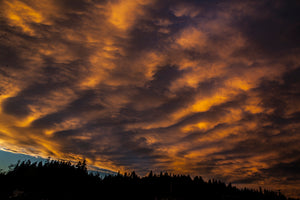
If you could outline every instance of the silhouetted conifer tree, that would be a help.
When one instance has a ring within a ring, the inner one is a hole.
[[[120,172],[115,176],[109,175],[102,179],[98,176],[94,174],[88,174],[87,168],[85,160],[79,162],[75,165],[68,161],[58,161],[49,159],[45,162],[38,162],[25,161],[19,162],[15,165],[7,173],[0,173],[0,200],[13,199],[21,200],[25,199],[36,200],[46,199],[50,200],[63,199],[136,199],[151,200],[174,199],[178,200],[193,199],[201,199],[246,200],[287,200],[287,198],[278,191],[258,190],[244,188],[239,190],[230,183],[227,185],[219,180],[214,179],[207,182],[203,180],[201,176],[197,176],[193,179],[188,175],[172,175],[166,172],[162,173],[158,176],[151,171],[146,177],[140,177],[134,172],[121,174]]]

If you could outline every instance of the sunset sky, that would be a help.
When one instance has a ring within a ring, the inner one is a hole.
[[[0,150],[46,158],[75,160],[85,158],[91,167],[121,172],[134,170],[143,176],[150,170],[203,176],[204,179],[215,178],[243,187],[260,187],[278,190],[291,197],[300,197],[300,5],[299,0],[245,0],[241,1],[203,0],[1,0],[0,5]]]

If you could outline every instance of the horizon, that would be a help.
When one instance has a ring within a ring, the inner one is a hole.
[[[110,197],[110,199],[118,199],[121,197],[125,199],[175,199],[182,200],[194,198],[208,199],[233,199],[252,200],[256,199],[275,200],[297,200],[292,198],[288,198],[278,190],[278,191],[267,190],[262,188],[256,189],[244,188],[238,189],[230,183],[227,184],[219,180],[214,179],[206,181],[201,177],[197,176],[193,178],[188,175],[173,175],[166,172],[159,175],[151,172],[146,176],[141,177],[134,172],[109,176],[102,177],[88,172],[85,161],[72,164],[68,161],[49,160],[46,162],[33,163],[28,160],[17,164],[12,170],[6,173],[1,173],[1,188],[4,189],[1,193],[2,198],[9,199],[16,197],[19,199],[29,199],[45,197],[49,199],[56,199],[59,197],[64,197],[64,199],[73,199],[78,197],[87,199],[94,198]]]
[[[176,174],[200,175],[207,179],[213,178],[239,186],[268,188],[275,191],[280,189],[286,196],[300,198],[300,54],[299,1],[268,0],[264,1],[254,0],[237,1],[205,0],[65,0],[2,0],[0,5],[0,142],[1,168],[18,157],[45,158],[74,161],[86,159],[91,168],[112,172],[134,171],[139,174],[145,174],[150,171],[166,171]],[[1,149],[14,154],[3,153]]]
[[[87,163],[86,162],[87,172],[89,175],[98,176],[101,180],[105,180],[105,178],[109,178],[111,176],[115,176],[130,177],[134,173],[137,178],[140,179],[149,178],[151,173],[151,177],[157,177],[157,178],[166,176],[175,178],[176,176],[180,177],[184,176],[189,177],[194,181],[198,178],[206,183],[218,183],[225,184],[226,187],[231,187],[236,188],[241,190],[245,189],[254,191],[255,192],[267,191],[276,193],[279,192],[279,194],[281,189],[274,191],[269,188],[261,186],[251,186],[245,187],[245,186],[229,182],[225,182],[221,180],[213,178],[208,178],[202,177],[199,173],[199,175],[190,176],[190,174],[173,174],[166,171],[154,172],[151,170],[146,173],[147,174],[141,175],[134,172],[136,171],[126,171],[122,173],[120,172],[114,172],[107,170],[98,168],[98,169],[94,168]],[[11,167],[7,168],[6,170],[0,171],[1,173],[8,174],[16,170],[16,166],[24,162],[27,167],[30,165],[34,165],[38,166],[41,161],[45,168],[45,163],[49,162],[49,163],[57,161],[62,162],[68,162],[68,160],[57,160],[49,158],[37,158],[22,154],[17,154],[10,152],[5,152],[11,154],[15,154],[14,156],[11,156],[10,160],[14,160],[16,163],[10,163]],[[0,160],[0,170],[3,170],[2,166],[6,166],[1,158]],[[83,160],[75,162],[76,161],[71,161],[72,167],[76,167],[77,163]],[[0,151],[0,155],[3,156],[4,151]],[[288,198],[292,198],[283,194],[281,194]],[[17,156],[18,160],[12,158]],[[30,164],[27,162],[30,161]]]

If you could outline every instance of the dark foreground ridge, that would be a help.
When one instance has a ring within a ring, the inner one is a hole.
[[[97,175],[91,173],[89,174],[87,170],[85,161],[81,162],[76,165],[72,165],[71,162],[51,160],[45,162],[33,163],[29,161],[18,162],[9,172],[0,174],[0,199],[4,200],[7,199],[21,200],[26,199],[35,200],[80,199],[84,200],[95,199],[123,199],[156,200],[247,200],[288,200],[285,196],[280,193],[266,190],[240,189],[216,180],[210,180],[206,183],[202,178],[197,176],[193,179],[189,176],[183,175],[171,175],[167,173],[163,173],[156,175],[151,172],[145,177],[140,177],[134,172],[122,175],[119,173],[115,176],[107,176],[102,179]]]

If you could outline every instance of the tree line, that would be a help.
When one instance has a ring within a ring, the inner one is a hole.
[[[141,177],[134,172],[114,175],[109,175],[102,178],[97,174],[88,172],[85,160],[80,161],[76,164],[66,161],[51,160],[49,159],[45,162],[32,162],[29,160],[17,163],[7,172],[0,173],[0,199],[10,199],[21,200],[25,199],[36,200],[79,199],[87,200],[90,199],[128,199],[151,200],[247,200],[293,200],[286,197],[278,191],[248,189],[248,188],[239,189],[231,185],[231,183],[227,184],[219,180],[212,180],[204,181],[200,175],[192,178],[188,175],[178,175],[166,173],[155,174],[151,170],[147,176]]]

